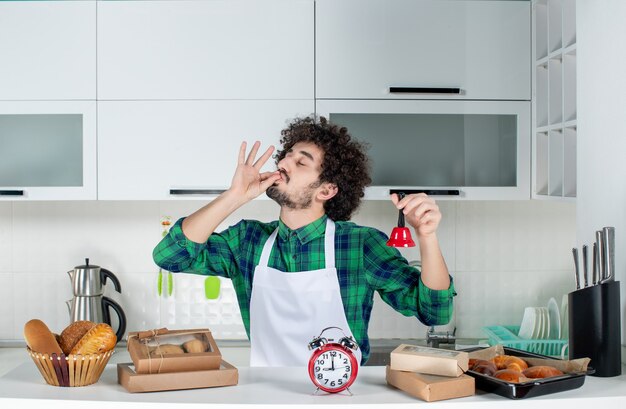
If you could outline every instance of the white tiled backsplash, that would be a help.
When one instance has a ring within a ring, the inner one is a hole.
[[[122,284],[122,295],[107,287],[106,294],[120,303],[126,312],[129,331],[161,327],[176,328],[209,327],[217,339],[246,339],[233,287],[228,280],[222,280],[220,298],[216,300],[205,300],[203,282],[205,277],[183,274],[174,275],[174,290],[172,296],[157,296],[157,268],[151,259],[152,250],[161,237],[160,217],[167,214],[175,220],[196,210],[204,202],[192,201],[148,202],[0,202],[0,340],[22,340],[23,325],[28,319],[41,318],[55,331],[61,331],[70,321],[65,301],[71,298],[70,282],[66,272],[89,257],[91,263],[107,268],[116,274]],[[443,216],[438,234],[446,261],[455,281],[457,292],[454,320],[445,329],[457,328],[457,337],[484,338],[481,326],[497,324],[518,324],[526,305],[546,305],[551,296],[560,301],[562,296],[573,289],[571,249],[575,244],[575,204],[546,201],[439,201]],[[427,328],[414,319],[396,313],[376,296],[369,332],[371,338],[423,338]],[[370,201],[364,203],[353,221],[390,232],[397,220],[397,213],[390,202]],[[278,207],[269,200],[259,200],[245,206],[223,223],[220,230],[245,217],[269,222],[278,216]],[[420,259],[417,248],[401,250],[408,260]]]

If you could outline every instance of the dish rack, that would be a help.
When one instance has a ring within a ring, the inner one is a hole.
[[[488,336],[490,345],[495,345],[500,344],[506,347],[514,348],[538,354],[560,358],[564,348],[568,343],[568,339],[525,339],[518,336],[520,326],[487,326],[482,329]]]

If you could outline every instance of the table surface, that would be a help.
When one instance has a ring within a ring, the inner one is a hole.
[[[351,388],[352,396],[345,393],[332,395],[321,392],[314,394],[315,390],[304,368],[249,368],[236,361],[246,359],[246,348],[239,350],[224,348],[222,352],[225,359],[231,359],[239,371],[239,383],[235,386],[177,391],[142,393],[128,393],[117,381],[116,363],[130,361],[127,351],[118,349],[97,383],[86,387],[64,388],[47,385],[34,364],[23,348],[2,348],[0,352],[0,367],[5,372],[0,372],[0,400],[3,406],[46,402],[46,407],[83,407],[88,400],[91,408],[101,407],[110,409],[114,401],[116,409],[137,406],[186,407],[210,404],[219,406],[267,408],[282,405],[296,406],[361,407],[371,408],[391,405],[406,406],[424,402],[386,384],[384,366],[368,366],[360,368],[359,376]],[[533,408],[565,408],[580,407],[581,400],[586,400],[585,405],[599,403],[605,408],[614,407],[626,408],[626,368],[622,376],[610,378],[587,377],[584,385],[577,389],[524,400],[511,400],[500,396],[479,391],[471,397],[428,403],[431,407],[445,407],[482,408],[489,406],[501,408],[528,405],[532,399]]]

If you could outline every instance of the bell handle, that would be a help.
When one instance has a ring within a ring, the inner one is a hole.
[[[405,217],[403,211],[403,209],[399,209],[398,222],[398,227],[405,227]],[[399,201],[403,199],[405,197],[405,193],[403,192],[398,192],[397,195],[398,195],[398,199]]]

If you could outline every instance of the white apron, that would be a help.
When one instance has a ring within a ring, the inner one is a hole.
[[[343,329],[346,336],[353,336],[347,322],[343,306],[335,262],[334,245],[335,225],[332,220],[327,219],[324,244],[326,268],[308,271],[287,273],[268,267],[269,257],[278,232],[278,227],[265,243],[259,263],[254,272],[250,305],[250,314],[251,366],[306,366],[312,353],[308,348],[309,342],[325,328],[335,326]],[[340,330],[329,330],[324,333],[325,337],[338,341],[343,335]],[[354,352],[359,364],[361,359],[361,353],[359,349]]]

